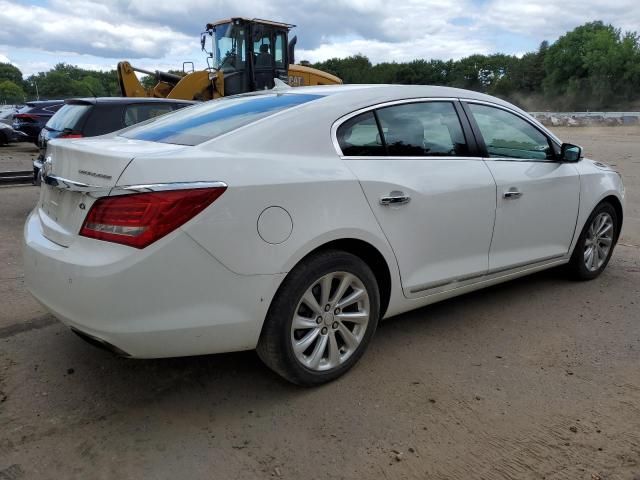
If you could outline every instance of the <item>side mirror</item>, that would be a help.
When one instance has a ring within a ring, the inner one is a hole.
[[[560,160],[564,162],[578,162],[582,157],[582,148],[579,146],[567,143],[562,143],[561,149]]]

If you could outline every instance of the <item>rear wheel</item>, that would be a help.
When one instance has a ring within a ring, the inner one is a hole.
[[[596,207],[585,224],[574,250],[569,266],[569,270],[574,277],[581,280],[589,280],[598,277],[606,267],[611,257],[618,235],[619,225],[616,211],[610,203],[604,202]]]
[[[9,141],[7,136],[4,132],[0,131],[0,146],[8,145]]]
[[[268,312],[257,349],[259,356],[271,369],[293,383],[306,386],[316,385],[330,381],[342,375],[354,365],[363,354],[376,329],[379,315],[380,301],[378,286],[373,272],[360,258],[342,251],[325,251],[307,258],[292,270],[277,293]]]

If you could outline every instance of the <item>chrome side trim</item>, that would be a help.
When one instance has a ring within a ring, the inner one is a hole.
[[[176,182],[145,184],[118,186],[99,186],[71,180],[58,176],[52,175],[42,176],[42,181],[47,185],[60,189],[87,194],[93,197],[98,198],[111,195],[119,195],[137,193],[177,190],[205,188],[228,188],[227,184],[220,181],[204,181],[182,182]]]
[[[468,104],[472,103],[475,104],[485,105],[500,109],[516,115],[553,140],[560,146],[563,142],[554,134],[550,131],[536,119],[529,114],[518,111],[503,105],[481,100],[460,98],[460,100]]]
[[[160,191],[179,190],[207,188],[228,188],[227,184],[221,181],[195,181],[193,182],[174,182],[164,183],[146,184],[122,186],[116,186],[111,189],[110,195],[118,195],[135,193],[156,192]]]
[[[422,295],[430,295],[447,291],[454,290],[458,288],[468,286],[485,281],[489,281],[504,276],[515,274],[529,269],[554,265],[569,259],[569,255],[564,254],[546,257],[532,262],[525,262],[505,267],[491,269],[481,273],[477,273],[448,279],[441,281],[433,282],[415,287],[409,290],[410,294],[424,293]]]
[[[341,156],[340,158],[344,160],[396,160],[400,161],[407,160],[441,160],[464,161],[484,161],[483,157],[459,156],[437,156],[431,155],[433,156]]]
[[[483,271],[474,273],[463,276],[457,277],[452,277],[447,279],[434,282],[426,283],[410,289],[410,293],[414,294],[441,287],[447,286],[451,286],[454,284],[458,284],[486,276],[488,271]]]
[[[103,193],[108,194],[112,187],[108,186],[98,186],[75,181],[58,176],[52,175],[42,175],[42,182],[48,185],[59,189],[92,194],[99,194]]]

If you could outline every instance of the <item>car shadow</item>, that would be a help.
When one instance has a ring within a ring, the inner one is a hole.
[[[368,353],[354,370],[331,384],[312,389],[305,389],[288,383],[265,367],[253,351],[246,352],[166,359],[144,360],[122,358],[85,343],[60,324],[42,329],[37,342],[23,345],[15,351],[22,357],[15,361],[23,368],[20,377],[23,383],[15,388],[15,394],[20,396],[19,390],[47,378],[46,397],[36,399],[49,411],[61,416],[80,417],[80,422],[92,422],[119,414],[138,418],[151,408],[187,403],[190,409],[203,412],[213,410],[235,414],[268,408],[272,405],[303,401],[307,397],[329,401],[345,386],[366,389],[373,378],[379,378],[376,361],[386,361],[404,347],[401,339],[411,335],[418,339],[430,336],[432,345],[437,343],[440,331],[468,326],[468,321],[477,322],[473,312],[480,311],[488,301],[524,301],[534,290],[543,295],[571,284],[560,271],[550,270],[422,308],[382,322]]]

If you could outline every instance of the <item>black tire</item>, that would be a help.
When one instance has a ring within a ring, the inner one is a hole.
[[[4,146],[9,144],[9,141],[7,136],[4,132],[0,131],[0,146]]]
[[[570,261],[568,265],[568,271],[573,279],[580,280],[590,280],[599,276],[606,267],[611,257],[618,238],[620,225],[617,213],[614,207],[609,202],[605,201],[597,205],[587,220],[582,230],[575,247]],[[589,270],[585,263],[585,254],[586,242],[590,227],[595,218],[599,216],[602,212],[609,215],[613,222],[612,243],[603,263],[600,267],[594,270]]]
[[[378,285],[374,274],[367,264],[360,258],[347,252],[336,250],[328,250],[311,255],[295,267],[287,276],[276,294],[267,314],[257,348],[258,355],[267,366],[292,383],[303,386],[319,385],[333,380],[344,374],[358,361],[365,351],[376,329],[380,313],[380,297]],[[333,272],[346,272],[356,277],[365,288],[369,301],[369,319],[362,339],[351,355],[338,366],[324,371],[312,370],[297,359],[292,346],[292,324],[294,315],[305,292],[315,284],[324,276]]]

